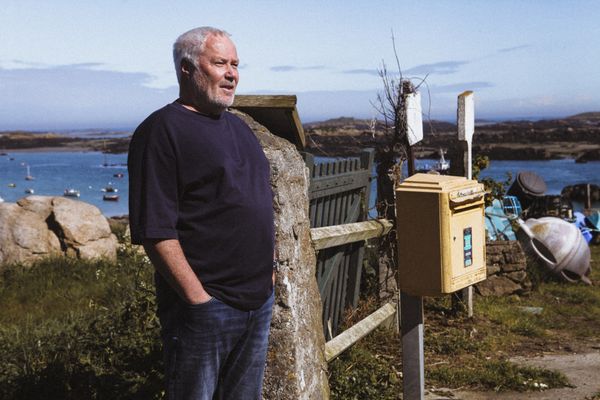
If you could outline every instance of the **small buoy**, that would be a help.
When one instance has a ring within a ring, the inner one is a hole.
[[[575,225],[556,217],[544,217],[537,219],[533,218],[529,219],[521,226],[529,238],[521,241],[526,249],[533,251],[550,271],[570,282],[581,280],[587,284],[591,284],[589,277],[591,270],[590,262],[591,256],[589,247],[581,232]]]

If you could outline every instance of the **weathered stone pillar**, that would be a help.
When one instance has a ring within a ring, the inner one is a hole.
[[[270,345],[264,383],[263,398],[268,400],[329,399],[329,394],[324,348],[325,344],[321,319],[321,303],[315,275],[316,261],[314,250],[310,240],[310,223],[308,213],[308,190],[309,180],[308,171],[299,153],[291,143],[270,133],[267,129],[244,114],[235,112],[245,120],[258,137],[271,166],[271,182],[274,194],[276,236],[279,258],[284,264],[277,276],[276,287],[276,296],[271,328]]]

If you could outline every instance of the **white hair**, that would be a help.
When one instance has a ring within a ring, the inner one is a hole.
[[[229,37],[232,36],[227,32],[213,27],[205,26],[189,30],[178,37],[173,46],[173,58],[178,81],[179,83],[181,79],[181,63],[184,59],[189,61],[196,67],[198,67],[197,60],[204,49],[206,40],[209,35],[213,35]]]

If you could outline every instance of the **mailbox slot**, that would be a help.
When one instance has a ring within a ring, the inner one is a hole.
[[[480,209],[483,203],[482,202],[478,202],[476,203],[456,204],[450,204],[450,210],[455,214],[468,211],[474,209]]]

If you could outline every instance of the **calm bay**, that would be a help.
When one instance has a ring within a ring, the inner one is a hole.
[[[35,195],[62,196],[66,189],[77,189],[80,193],[79,200],[94,204],[107,216],[127,215],[128,211],[128,179],[126,166],[127,154],[104,154],[100,152],[12,152],[0,157],[0,196],[7,202],[15,202],[19,199],[26,196],[25,189],[33,189]],[[548,194],[559,194],[564,186],[580,183],[589,183],[600,185],[600,161],[577,164],[572,160],[564,159],[562,160],[534,161],[492,161],[489,167],[481,173],[481,177],[490,177],[496,180],[505,181],[508,173],[512,174],[513,180],[518,171],[533,171],[544,179],[548,187]],[[103,201],[103,188],[111,186],[118,190],[119,201]],[[419,160],[418,163],[432,164],[437,160]],[[34,180],[25,180],[28,169]],[[373,192],[371,197],[373,202],[375,197]],[[121,177],[114,176],[120,174],[124,175]]]

